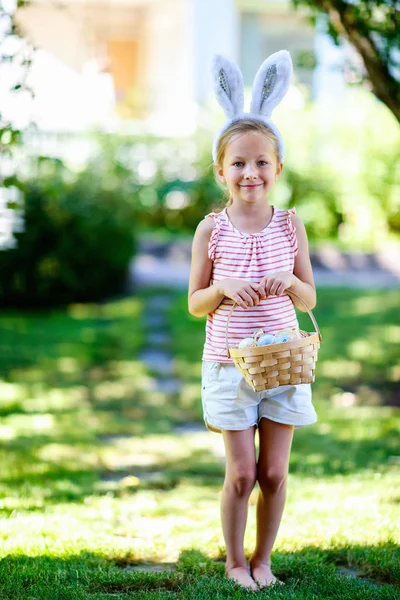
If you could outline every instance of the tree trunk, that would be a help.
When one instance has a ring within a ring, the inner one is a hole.
[[[356,49],[362,58],[371,83],[373,92],[391,111],[400,123],[400,83],[390,74],[388,66],[381,57],[375,43],[370,35],[363,35],[356,17],[352,13],[352,6],[345,3],[328,0],[315,0],[314,5],[328,15],[333,26],[339,34],[345,37]]]

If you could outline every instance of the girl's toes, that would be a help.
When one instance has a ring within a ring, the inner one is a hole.
[[[257,590],[258,589],[257,585],[250,575],[247,569],[243,567],[237,567],[239,568],[226,569],[226,576],[231,579],[237,583],[242,587],[253,590]]]
[[[273,574],[269,565],[265,564],[255,565],[255,566],[251,568],[251,573],[254,580],[261,588],[270,587],[277,585],[284,585],[284,583],[277,579]]]

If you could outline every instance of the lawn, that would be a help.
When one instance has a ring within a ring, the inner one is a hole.
[[[219,521],[219,497],[224,471],[222,438],[201,428],[200,377],[204,321],[188,316],[185,293],[157,290],[97,305],[77,305],[49,313],[0,312],[0,599],[65,600],[148,598],[210,599],[264,597],[305,600],[314,599],[379,600],[400,598],[400,502],[399,391],[400,291],[320,289],[316,314],[323,336],[313,392],[319,423],[295,432],[291,461],[288,500],[273,556],[274,570],[286,586],[257,593],[245,592],[223,578],[224,547]],[[174,355],[174,375],[182,380],[181,392],[171,393],[158,386],[156,372],[141,359],[141,351],[147,346],[150,333],[168,332],[171,341],[161,345]],[[148,303],[156,296],[171,297],[165,324],[146,321]],[[245,544],[249,554],[255,542],[255,491],[251,497]],[[303,328],[310,328],[308,316],[301,314]]]

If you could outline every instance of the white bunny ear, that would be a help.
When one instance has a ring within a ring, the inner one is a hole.
[[[232,118],[242,113],[244,109],[244,87],[242,74],[237,65],[220,55],[215,55],[213,62],[213,67],[212,72],[213,76],[214,90],[217,100],[223,109],[227,118]]]
[[[268,57],[262,64],[256,74],[253,85],[252,94],[251,113],[262,115],[269,118],[273,110],[281,101],[287,92],[291,79],[293,71],[292,61],[289,52],[285,50],[281,50]]]

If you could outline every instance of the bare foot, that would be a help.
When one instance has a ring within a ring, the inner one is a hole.
[[[260,588],[269,587],[276,585],[285,585],[273,575],[270,564],[266,563],[255,563],[251,565],[251,573],[254,580],[256,582],[259,584]]]
[[[230,579],[234,580],[237,583],[242,587],[253,590],[257,590],[258,586],[257,585],[248,572],[247,568],[243,567],[238,567],[234,568],[226,569],[226,576]]]

